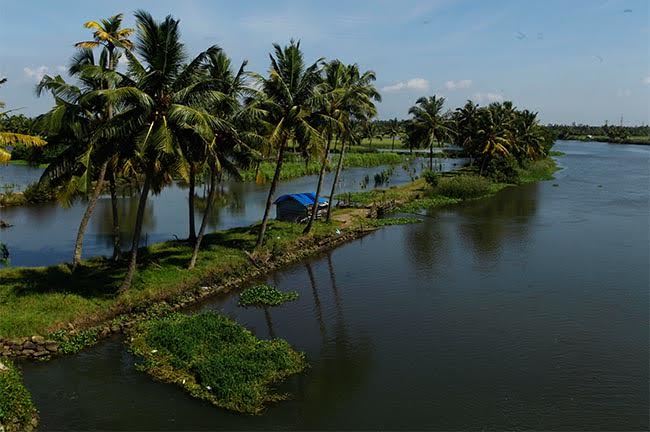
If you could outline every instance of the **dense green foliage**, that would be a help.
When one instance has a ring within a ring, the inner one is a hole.
[[[0,369],[0,425],[4,425],[6,432],[16,432],[28,429],[32,429],[29,426],[36,415],[36,410],[29,393],[23,384],[21,375],[14,365],[8,359],[2,358],[1,362],[7,369]]]
[[[144,322],[137,327],[131,346],[135,353],[145,358],[139,367],[159,379],[181,385],[194,396],[205,399],[218,406],[247,414],[259,414],[266,403],[285,399],[287,395],[274,393],[271,386],[289,376],[303,371],[306,366],[304,355],[293,350],[287,342],[281,339],[259,340],[251,332],[227,317],[211,313],[191,315],[174,314],[164,318]]]
[[[276,288],[267,284],[260,284],[246,289],[240,294],[238,304],[245,307],[250,306],[256,306],[260,307],[267,306],[278,306],[284,303],[297,300],[298,296],[298,293],[294,291],[290,292],[283,292]]]
[[[594,126],[574,123],[570,125],[550,124],[545,127],[558,137],[558,139],[566,140],[601,141],[619,143],[646,144],[650,143],[650,126],[618,126],[606,124],[602,126]]]
[[[442,178],[438,184],[434,189],[436,193],[442,196],[452,198],[463,199],[461,200],[476,198],[487,195],[490,191],[491,183],[488,179],[474,175],[460,175],[457,176]]]

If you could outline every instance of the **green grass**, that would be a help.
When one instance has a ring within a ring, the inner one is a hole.
[[[79,324],[104,321],[132,308],[177,295],[186,290],[230,276],[237,277],[246,275],[252,265],[245,251],[254,249],[258,226],[216,232],[206,236],[194,270],[186,270],[191,254],[191,248],[183,242],[168,242],[155,244],[140,250],[140,264],[131,289],[124,294],[116,295],[119,285],[125,274],[125,263],[114,263],[109,260],[97,258],[83,261],[73,275],[68,264],[47,267],[7,268],[0,270],[0,338],[12,338],[35,335],[46,335],[59,329],[68,327],[68,323]],[[265,247],[255,253],[269,257],[275,257],[287,252],[302,250],[304,225],[272,221],[269,225]],[[311,235],[316,240],[335,233],[337,225],[317,222]]]
[[[37,413],[30,394],[23,385],[21,375],[12,362],[4,358],[0,358],[0,364],[2,364],[7,368],[6,370],[0,369],[0,425],[4,426],[6,432],[16,432],[20,431],[31,430],[31,421],[36,418]]]
[[[243,307],[254,306],[262,307],[267,306],[278,306],[284,303],[297,300],[298,296],[298,293],[294,291],[290,292],[283,292],[274,287],[267,284],[261,284],[246,289],[240,294],[238,304]]]
[[[273,393],[272,386],[289,376],[303,371],[307,365],[303,354],[293,350],[287,342],[281,339],[259,340],[247,329],[226,317],[209,312],[190,316],[179,314],[173,314],[165,318],[142,322],[135,328],[134,337],[130,345],[134,353],[145,359],[138,368],[163,381],[180,385],[192,395],[210,402],[217,406],[248,414],[259,414],[267,403],[286,399],[289,395]]]
[[[383,165],[398,164],[406,161],[406,156],[394,153],[348,153],[345,155],[344,168],[359,167],[371,167]],[[287,180],[304,176],[318,174],[320,170],[320,162],[314,159],[306,163],[303,161],[284,161],[280,176],[280,180]],[[257,174],[255,169],[246,170],[241,173],[244,181],[252,181],[265,182],[269,181],[273,178],[276,162],[266,161],[260,164]],[[338,162],[339,155],[333,154],[326,168],[329,171],[335,170]]]
[[[32,163],[26,160],[16,159],[17,160],[12,159],[7,162],[9,164],[19,166],[27,166],[41,168],[48,168],[46,167],[50,165],[47,163],[39,163],[41,164],[36,163]]]
[[[488,195],[491,189],[491,181],[487,178],[475,175],[461,175],[453,177],[441,178],[433,189],[436,194],[444,197],[464,200],[476,198]]]

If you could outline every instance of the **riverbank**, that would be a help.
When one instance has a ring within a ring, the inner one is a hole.
[[[0,358],[0,431],[7,432],[30,432],[36,429],[38,425],[38,415],[29,393],[22,383],[21,375],[12,362],[5,359]]]
[[[614,138],[603,135],[569,135],[560,139],[569,141],[572,140],[577,141],[588,142],[592,141],[599,142],[615,144],[629,144],[646,145],[650,145],[650,137],[646,136],[632,136],[624,138]]]

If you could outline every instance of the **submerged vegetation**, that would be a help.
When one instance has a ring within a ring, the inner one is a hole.
[[[293,350],[287,342],[281,339],[263,340],[257,339],[251,332],[227,317],[211,313],[203,313],[190,316],[178,314],[142,323],[136,327],[130,345],[133,352],[145,359],[138,367],[160,380],[179,385],[189,392],[192,396],[204,399],[220,407],[248,414],[259,414],[267,403],[285,399],[290,395],[273,392],[272,386],[289,376],[303,371],[307,365],[303,354]]]
[[[0,358],[0,429],[9,432],[20,432],[34,430],[37,424],[37,412],[29,393],[23,384],[21,375],[12,362],[4,358]]]
[[[252,306],[264,307],[265,306],[278,306],[284,303],[297,300],[298,296],[298,293],[294,291],[290,292],[283,292],[276,288],[267,284],[261,284],[246,289],[240,294],[238,304],[245,307]]]

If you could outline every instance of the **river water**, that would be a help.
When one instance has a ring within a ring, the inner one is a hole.
[[[117,337],[76,355],[44,363],[22,363],[26,382],[40,411],[43,430],[97,429],[108,430],[355,429],[504,430],[648,430],[649,393],[649,182],[650,147],[596,143],[560,142],[555,148],[565,152],[556,180],[507,189],[490,198],[429,212],[420,224],[389,227],[311,260],[269,275],[267,280],[285,290],[299,290],[300,298],[295,302],[271,309],[269,321],[262,310],[238,308],[233,294],[215,298],[198,308],[226,313],[264,338],[275,334],[305,352],[312,368],[288,381],[280,388],[293,394],[292,400],[271,405],[262,416],[252,417],[230,413],[194,399],[175,386],[156,382],[134,369],[134,360]]]
[[[0,240],[7,245],[10,252],[10,266],[32,266],[49,265],[71,260],[78,226],[86,206],[85,201],[77,200],[69,208],[55,202],[17,207],[0,208],[0,218],[14,225],[0,232]],[[209,219],[208,231],[250,225],[262,219],[269,185],[246,182],[225,181]],[[146,207],[142,243],[146,244],[188,237],[188,189],[177,183],[164,189],[160,194],[151,196]],[[112,212],[110,198],[107,194],[99,199],[90,222],[84,241],[83,256],[88,257],[112,254]],[[0,184],[13,184],[16,191],[24,189],[25,185],[38,180],[43,169],[23,166],[0,165]],[[370,180],[369,188],[374,187],[374,176],[389,167],[381,166],[369,168],[351,168],[343,171],[340,178],[339,192],[359,191],[363,180],[367,175]],[[122,244],[129,247],[138,204],[138,195],[123,196],[119,201],[119,207],[122,232]],[[318,176],[307,176],[280,183],[276,195],[314,191]],[[387,186],[399,185],[411,181],[411,176],[418,173],[425,161],[416,158],[407,164],[408,170],[397,164]],[[465,163],[465,159],[436,159],[438,169],[450,170]],[[330,172],[325,177],[323,194],[329,194],[334,173]],[[197,231],[200,225],[203,212],[198,200],[195,216]],[[197,193],[203,196],[203,188],[199,187]]]

